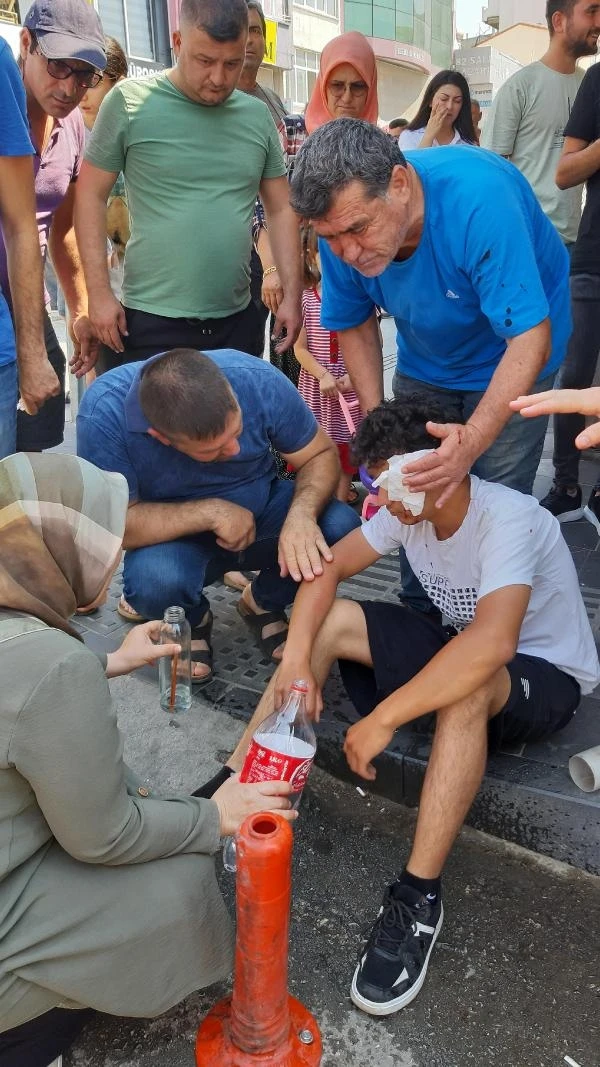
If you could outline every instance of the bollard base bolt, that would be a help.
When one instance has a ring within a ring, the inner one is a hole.
[[[301,1002],[289,995],[288,1002],[290,1018],[290,1027],[287,1040],[276,1049],[245,1051],[234,1045],[231,1039],[229,1022],[231,1009],[231,997],[220,1001],[208,1014],[203,1021],[198,1032],[196,1044],[196,1067],[265,1067],[319,1067],[322,1055],[322,1042],[317,1022]]]

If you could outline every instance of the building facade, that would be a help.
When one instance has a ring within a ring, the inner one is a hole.
[[[483,8],[482,15],[483,21],[497,31],[502,31],[518,23],[546,24],[545,12],[546,0],[490,0],[487,6]]]
[[[171,48],[167,8],[163,0],[94,0],[94,5],[100,16],[105,34],[114,37],[122,46],[128,58],[130,76],[140,76],[170,65],[171,59]]]
[[[472,97],[478,100],[481,106],[484,124],[486,114],[499,88],[509,77],[520,69],[522,64],[512,57],[505,54],[492,44],[481,43],[473,47],[463,47],[455,53],[454,66],[468,81]]]

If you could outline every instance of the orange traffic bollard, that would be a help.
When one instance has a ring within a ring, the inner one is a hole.
[[[322,1053],[321,1035],[315,1019],[299,1001],[289,995],[287,988],[289,920],[291,893],[291,861],[293,837],[289,823],[276,813],[258,813],[246,819],[237,838],[237,936],[233,990],[232,996],[220,1001],[208,1014],[199,1028],[196,1044],[196,1067],[312,1067],[319,1067]]]

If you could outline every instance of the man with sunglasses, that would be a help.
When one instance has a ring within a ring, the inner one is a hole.
[[[87,295],[73,228],[74,190],[84,152],[85,131],[78,105],[88,88],[99,83],[106,63],[103,31],[97,14],[85,0],[37,0],[28,11],[21,34],[19,64],[26,94],[29,129],[35,151],[34,162],[37,221],[42,256],[50,255],[68,307],[71,333],[76,352],[87,353],[97,344],[87,313]],[[45,317],[45,343],[50,362],[57,374],[61,386],[60,393],[48,400],[35,416],[19,411],[17,430],[17,450],[38,451],[58,445],[63,440],[65,359],[46,310]],[[8,292],[7,261],[4,243],[0,240],[0,284],[4,292]]]

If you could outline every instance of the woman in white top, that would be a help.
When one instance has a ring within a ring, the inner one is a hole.
[[[422,102],[415,117],[400,135],[398,143],[401,150],[456,144],[478,144],[472,118],[470,93],[468,83],[462,74],[451,70],[442,70],[431,79],[425,90]]]

